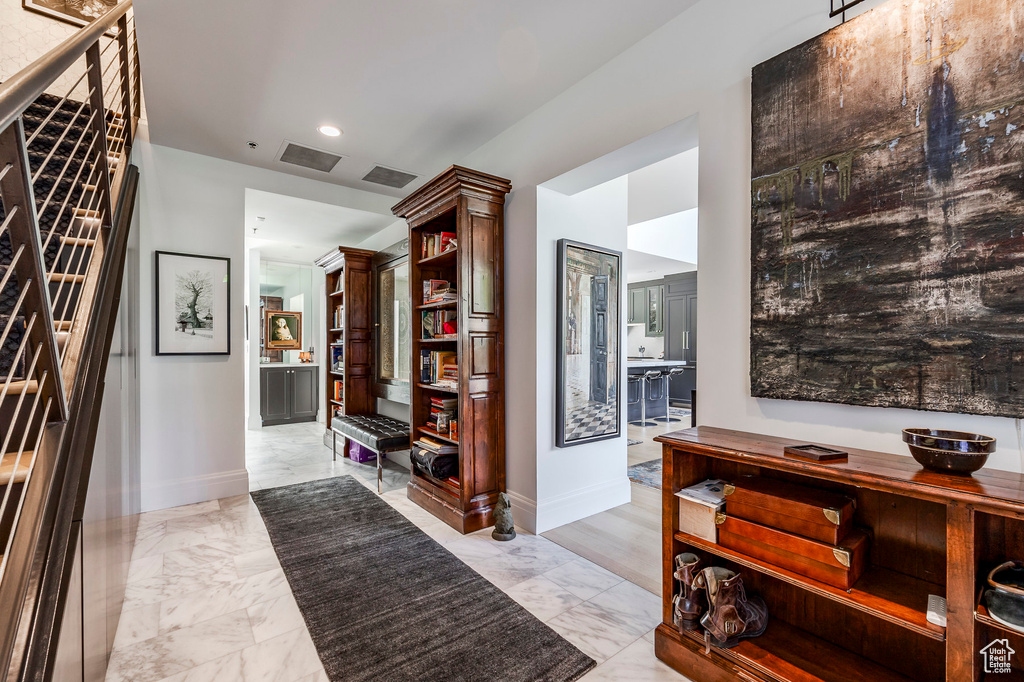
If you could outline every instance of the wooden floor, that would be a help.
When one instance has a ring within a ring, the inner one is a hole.
[[[661,491],[631,483],[632,502],[541,534],[550,540],[616,574],[658,595],[661,591],[660,559],[661,543]],[[627,435],[629,439],[644,440],[641,444],[627,447],[628,465],[661,458],[661,445],[652,441],[657,435],[690,427],[688,418],[682,422],[645,428],[629,425]]]

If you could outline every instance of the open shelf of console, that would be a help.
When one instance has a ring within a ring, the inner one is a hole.
[[[995,622],[980,603],[988,570],[1009,558],[1018,558],[1024,543],[1024,475],[984,470],[969,478],[926,472],[909,457],[833,446],[850,452],[849,461],[819,463],[785,457],[783,448],[798,441],[700,426],[658,437],[663,446],[663,623],[656,631],[656,654],[663,660],[693,679],[792,680],[989,680],[978,651],[997,636],[1024,645],[1024,637]],[[855,524],[870,532],[872,544],[868,569],[847,592],[678,530],[678,490],[709,478],[729,479],[744,474],[753,474],[852,495],[857,501]],[[673,558],[683,551],[695,552],[710,564],[726,566],[741,573],[747,592],[763,596],[770,614],[767,632],[727,650],[714,647],[706,655],[701,633],[679,633],[672,623]],[[947,627],[941,628],[926,620],[927,598],[932,593],[948,599]]]

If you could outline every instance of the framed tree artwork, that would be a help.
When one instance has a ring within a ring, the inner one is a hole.
[[[156,300],[155,309],[156,327],[155,342],[157,355],[230,355],[230,258],[157,251],[155,268],[156,276]]]
[[[302,313],[298,312],[275,310],[266,310],[264,316],[266,348],[271,351],[302,350]]]
[[[621,371],[620,346],[622,321],[620,300],[621,252],[563,239],[558,241],[558,362],[556,376],[556,446],[567,447],[619,437],[621,433],[619,380]]]

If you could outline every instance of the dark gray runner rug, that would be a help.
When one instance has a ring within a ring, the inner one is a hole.
[[[595,665],[594,661],[556,633],[348,475],[284,487],[254,491],[251,495],[264,519],[273,544],[325,668],[332,682],[414,680],[418,681],[491,680],[534,682],[576,680]]]

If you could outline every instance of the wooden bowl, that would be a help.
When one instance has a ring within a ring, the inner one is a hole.
[[[995,450],[996,440],[990,437],[965,432],[925,429],[903,429],[903,439],[908,445],[914,459],[928,469],[942,473],[961,474],[969,474],[982,468],[985,464],[990,453]]]

